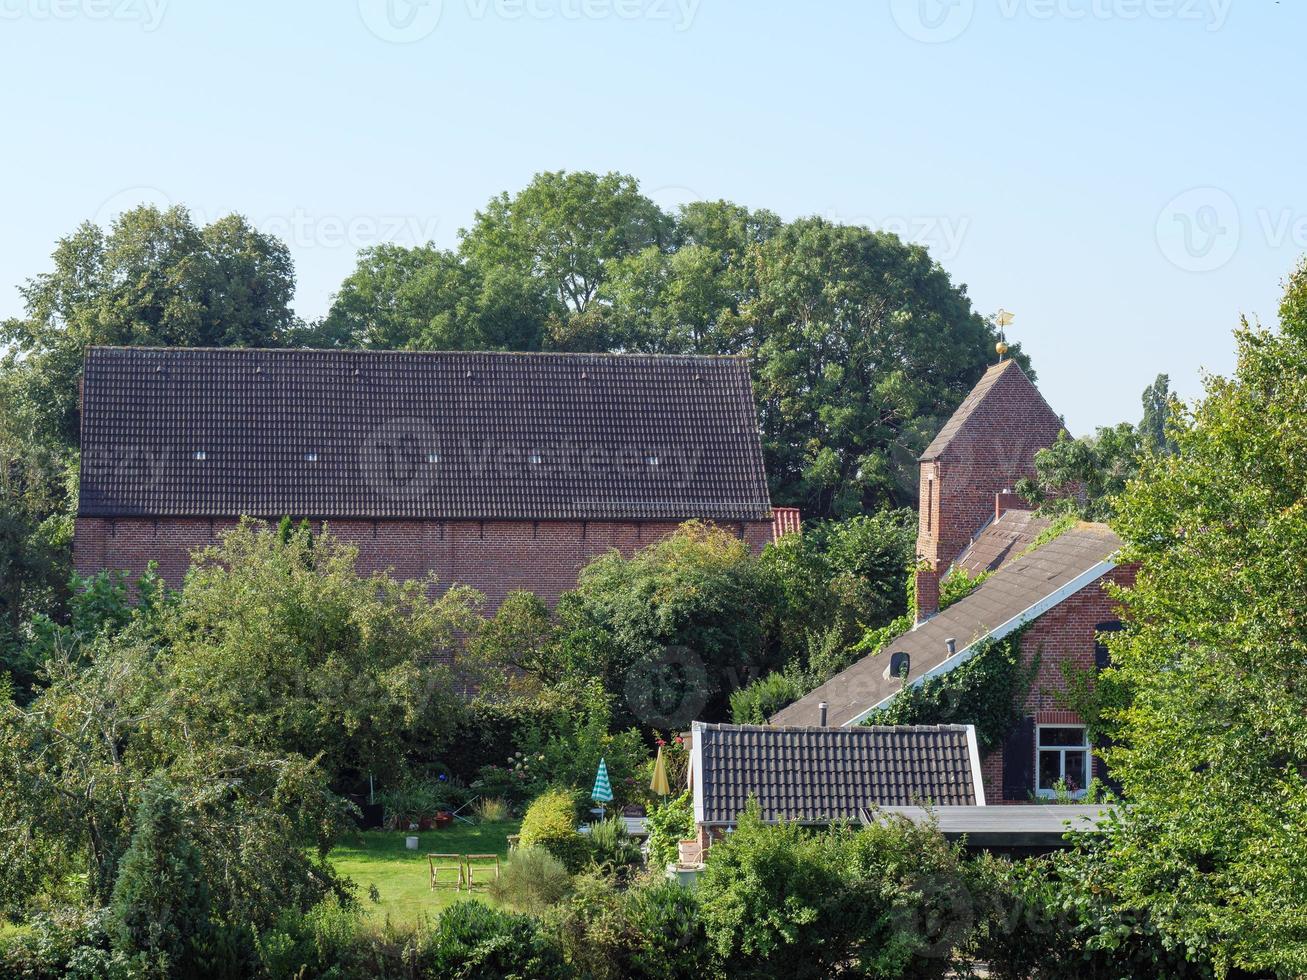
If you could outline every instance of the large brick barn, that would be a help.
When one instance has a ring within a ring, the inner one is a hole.
[[[1082,522],[1052,537],[1049,520],[1035,516],[1011,489],[1019,478],[1032,474],[1034,453],[1056,441],[1062,423],[1014,360],[993,365],[921,457],[921,502],[917,551],[921,561],[916,582],[917,626],[771,718],[781,726],[859,725],[903,690],[902,667],[906,664],[908,685],[947,673],[980,651],[987,640],[1000,640],[1020,630],[1020,651],[1027,665],[1040,664],[1020,709],[1022,718],[1003,744],[983,756],[983,798],[990,803],[1017,803],[1052,794],[1060,781],[1082,793],[1092,775],[1105,776],[1099,761],[1092,758],[1083,720],[1060,703],[1058,693],[1066,687],[1064,665],[1093,670],[1107,663],[1101,634],[1120,628],[1118,606],[1105,587],[1107,583],[1131,584],[1134,568],[1116,563],[1121,542],[1106,525]],[[987,577],[974,591],[940,612],[939,581],[950,569]]]
[[[124,570],[136,576],[155,560],[167,582],[179,585],[194,549],[210,544],[242,517],[308,519],[358,547],[361,571],[391,569],[397,576],[471,585],[486,595],[492,607],[512,590],[529,590],[552,602],[573,584],[588,559],[614,548],[628,554],[695,518],[728,528],[756,550],[797,521],[770,505],[747,361],[738,358],[560,354],[353,352],[95,348],[87,356],[83,383],[81,483],[74,549],[76,571]]]

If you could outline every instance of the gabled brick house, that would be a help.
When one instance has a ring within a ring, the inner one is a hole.
[[[1016,362],[1006,360],[990,369],[922,456],[917,585],[918,620],[914,629],[890,642],[879,654],[866,657],[772,718],[773,725],[816,725],[823,716],[834,726],[857,726],[895,698],[905,683],[900,670],[906,666],[908,685],[945,674],[983,649],[982,640],[1003,638],[1019,630],[1021,655],[1028,665],[1039,657],[1039,669],[1021,706],[1022,721],[1004,742],[981,759],[985,796],[989,803],[1019,803],[1051,794],[1060,780],[1081,793],[1092,776],[1104,776],[1100,761],[1092,759],[1083,721],[1059,703],[1058,692],[1065,688],[1064,666],[1093,671],[1107,662],[1101,634],[1120,628],[1119,611],[1105,585],[1130,585],[1135,569],[1116,564],[1121,542],[1107,526],[1082,522],[1050,540],[1040,539],[1052,522],[1034,516],[1011,490],[1018,479],[1033,472],[1034,453],[1054,442],[1063,426]],[[952,569],[989,574],[980,586],[940,613],[939,581]]]
[[[83,387],[81,483],[74,547],[75,568],[83,576],[107,569],[139,574],[154,560],[170,585],[180,584],[193,550],[212,543],[242,517],[306,519],[358,547],[361,572],[390,568],[399,577],[472,585],[486,595],[492,609],[512,590],[530,590],[551,603],[572,585],[586,561],[615,547],[626,555],[697,518],[729,529],[755,549],[797,525],[797,513],[771,509],[747,361],[731,357],[95,348],[87,355]]]

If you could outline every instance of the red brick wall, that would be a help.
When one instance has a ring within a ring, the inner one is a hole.
[[[530,590],[551,604],[575,583],[579,570],[592,558],[614,548],[627,555],[676,530],[676,522],[331,521],[330,533],[359,548],[359,569],[364,573],[388,569],[400,579],[421,579],[434,572],[442,583],[469,585],[484,593],[492,610],[513,590]],[[73,557],[78,574],[89,575],[102,570],[126,570],[135,579],[152,559],[158,563],[162,577],[173,587],[180,585],[194,550],[216,542],[223,531],[237,522],[193,519],[79,518],[76,523]],[[740,535],[757,554],[772,537],[771,521],[722,525]]]
[[[1023,715],[1035,717],[1038,724],[1079,724],[1081,720],[1059,702],[1057,692],[1066,689],[1061,665],[1070,663],[1081,669],[1095,668],[1096,626],[1122,618],[1118,602],[1110,596],[1104,585],[1108,582],[1128,586],[1134,582],[1135,566],[1121,566],[1086,587],[1046,613],[1029,626],[1022,638],[1023,661],[1029,666],[1038,652],[1041,663],[1023,705]],[[1027,803],[1028,799],[1003,800],[1003,751],[1001,747],[983,756],[982,771],[987,803]],[[1103,774],[1101,761],[1094,759],[1094,774],[1101,778]]]
[[[954,437],[939,459],[921,463],[919,484],[920,500],[918,554],[940,571],[944,571],[994,515],[996,493],[1012,487],[1020,477],[1033,476],[1034,453],[1053,444],[1063,427],[1034,388],[1013,370],[988,393],[981,407]]]

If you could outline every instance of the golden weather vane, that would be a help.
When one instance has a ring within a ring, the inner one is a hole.
[[[995,322],[999,329],[999,338],[996,347],[1000,363],[1009,351],[1005,333],[1006,329],[1015,319],[1015,314],[1001,308],[995,316]]]

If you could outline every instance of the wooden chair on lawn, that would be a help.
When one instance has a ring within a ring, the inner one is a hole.
[[[468,890],[472,890],[475,883],[473,875],[474,865],[481,871],[489,873],[493,861],[494,880],[498,882],[500,875],[500,859],[498,854],[470,854],[465,856],[465,862]]]
[[[435,890],[440,887],[454,887],[456,891],[461,891],[467,879],[465,865],[461,855],[457,854],[427,854],[430,874],[429,881],[431,890]],[[441,879],[441,875],[448,875],[451,879],[447,881]]]

